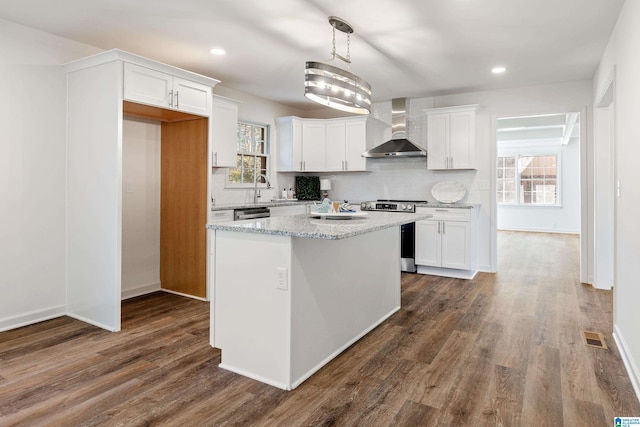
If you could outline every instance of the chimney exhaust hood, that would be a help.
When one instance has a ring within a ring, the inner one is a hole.
[[[363,157],[372,158],[403,157],[427,157],[426,151],[407,139],[408,100],[405,98],[394,98],[392,101],[392,136],[390,140],[378,146],[373,148],[362,154]]]

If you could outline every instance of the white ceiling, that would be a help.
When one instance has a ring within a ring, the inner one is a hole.
[[[0,17],[104,49],[118,48],[222,80],[222,85],[303,109],[318,109],[317,105],[303,98],[303,64],[308,60],[326,60],[330,58],[332,33],[327,17],[333,14],[347,21],[354,27],[351,43],[352,71],[371,82],[374,102],[385,101],[395,97],[422,97],[592,78],[624,0],[54,0],[1,0]],[[346,35],[337,32],[337,52],[345,54]],[[496,65],[504,65],[508,70],[504,75],[492,75],[490,69]],[[228,54],[221,57],[209,54],[212,47],[223,47]]]

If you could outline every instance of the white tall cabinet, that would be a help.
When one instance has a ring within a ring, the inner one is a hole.
[[[194,97],[203,100],[207,105],[200,115],[211,116],[211,88],[217,84],[216,80],[114,49],[67,64],[67,175],[67,313],[71,316],[114,332],[120,330],[122,224],[122,125],[125,99],[149,106],[164,105],[165,100],[135,97],[146,91],[144,85],[140,91],[131,86],[124,68],[147,69],[173,77],[172,88],[183,91],[180,78],[201,87],[208,87],[206,100],[199,95],[193,97],[178,95],[177,103],[184,108],[194,107]]]
[[[305,119],[291,116],[278,118],[276,122],[278,127],[278,164],[280,172],[325,172],[366,171],[366,162],[362,155],[366,150],[366,133],[367,117],[355,117],[332,119]]]
[[[462,169],[475,169],[475,115],[479,105],[469,105],[465,106],[440,108],[424,110],[427,115],[427,146],[428,150],[427,165],[428,169],[433,170]]]

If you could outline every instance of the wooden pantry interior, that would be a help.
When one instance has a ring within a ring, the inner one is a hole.
[[[206,224],[209,208],[209,181],[212,158],[212,89],[218,81],[117,50],[111,50],[67,65],[67,170],[67,312],[71,316],[112,331],[120,330],[120,300],[159,289],[208,300],[206,280],[207,269],[206,258],[207,251]],[[155,264],[159,283],[151,279]]]

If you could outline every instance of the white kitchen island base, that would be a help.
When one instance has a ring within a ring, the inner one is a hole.
[[[386,319],[400,308],[400,227],[392,227],[336,240],[216,230],[215,290],[212,304],[211,327],[215,329],[213,346],[222,349],[220,367],[286,390],[293,389],[336,356]],[[339,221],[331,227],[341,227]]]

